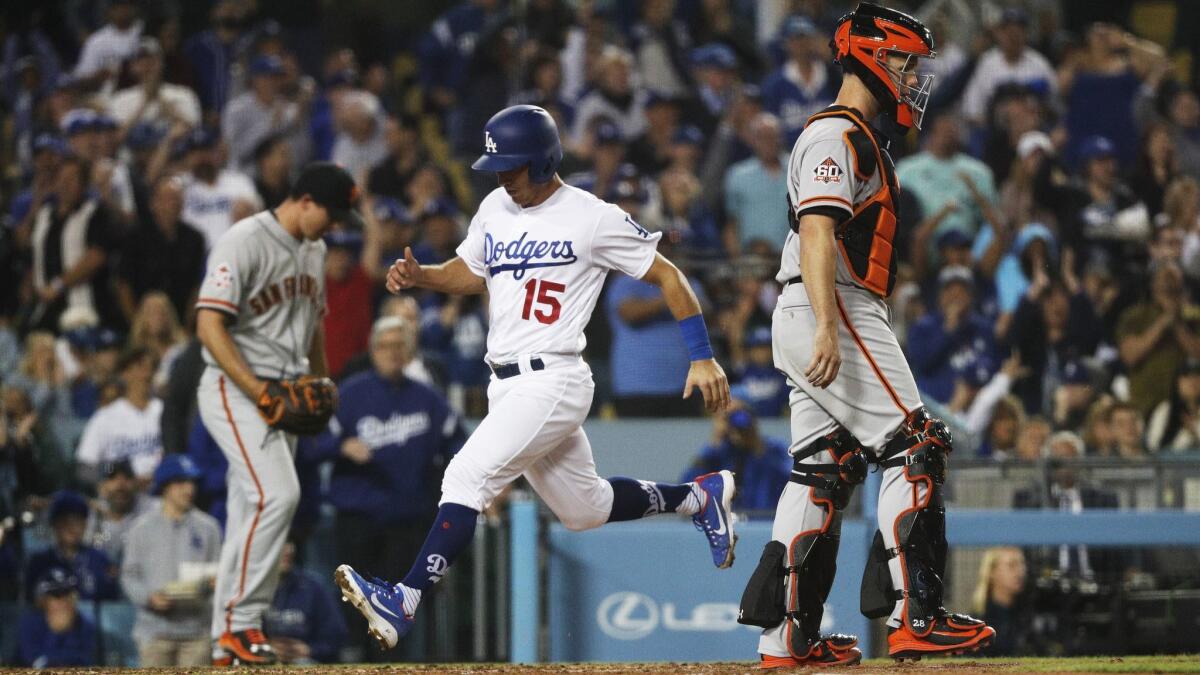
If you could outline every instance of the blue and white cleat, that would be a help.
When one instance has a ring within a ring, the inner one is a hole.
[[[341,590],[343,601],[351,603],[367,620],[369,634],[377,640],[383,650],[394,648],[400,639],[410,631],[414,623],[414,617],[406,614],[403,607],[403,594],[391,585],[379,579],[367,580],[348,565],[343,564],[337,567],[334,575],[335,581]]]
[[[734,531],[735,518],[732,512],[732,503],[736,490],[733,473],[727,470],[723,470],[698,477],[695,482],[704,494],[704,499],[699,512],[693,516],[694,525],[706,535],[716,567],[722,569],[732,566],[737,537]]]

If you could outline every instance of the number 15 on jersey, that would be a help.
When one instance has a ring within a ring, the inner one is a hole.
[[[550,281],[540,280],[535,278],[530,280],[524,285],[525,297],[522,313],[522,319],[527,320],[535,319],[540,323],[548,325],[555,323],[559,319],[562,307],[558,296],[566,290],[566,285]]]

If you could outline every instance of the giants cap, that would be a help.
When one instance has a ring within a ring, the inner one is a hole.
[[[328,210],[331,220],[344,226],[359,229],[363,228],[362,218],[355,210],[359,195],[359,189],[350,174],[343,168],[331,162],[311,162],[304,167],[298,179],[290,192],[290,196],[297,199],[307,195],[315,202]]]

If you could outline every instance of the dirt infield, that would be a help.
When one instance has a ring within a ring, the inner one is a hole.
[[[638,663],[604,664],[595,663],[530,665],[496,664],[397,664],[392,666],[364,665],[274,667],[265,669],[217,668],[166,669],[162,668],[136,670],[108,668],[50,669],[37,672],[78,675],[120,673],[184,673],[200,675],[254,674],[290,672],[314,674],[329,673],[336,675],[389,675],[403,673],[442,675],[510,675],[524,673],[546,674],[555,673],[587,675],[652,674],[709,675],[738,675],[758,673],[754,662],[732,663]],[[838,668],[835,672],[851,675],[892,672],[916,675],[926,672],[975,674],[1012,673],[1200,673],[1200,655],[1001,659],[946,659],[896,665],[889,659],[874,659],[857,666]],[[830,671],[817,668],[797,668],[780,673],[817,673]],[[0,669],[0,673],[32,672],[13,669]]]

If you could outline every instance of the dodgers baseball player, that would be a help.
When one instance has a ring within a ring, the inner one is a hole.
[[[280,206],[239,221],[219,239],[210,254],[197,305],[197,329],[207,367],[198,388],[198,406],[203,423],[228,460],[227,526],[218,569],[213,608],[214,664],[273,664],[276,658],[261,631],[263,617],[278,583],[278,562],[299,497],[299,484],[293,461],[298,436],[270,426],[261,414],[258,401],[269,379],[290,380],[312,373],[322,377],[326,371],[321,320],[325,310],[324,265],[326,247],[321,238],[335,223],[362,225],[352,208],[357,189],[347,171],[327,162],[306,165],[287,199]]]
[[[648,232],[622,210],[563,182],[555,172],[563,156],[555,122],[543,108],[520,104],[500,111],[485,126],[483,155],[472,165],[475,170],[496,172],[500,186],[484,198],[454,259],[442,265],[420,265],[409,251],[388,270],[387,288],[392,293],[417,286],[455,294],[490,293],[487,360],[493,374],[488,388],[489,412],[446,468],[437,518],[412,568],[399,584],[366,579],[346,564],[334,572],[342,593],[367,619],[369,633],[388,649],[410,630],[421,595],[437,582],[472,538],[477,515],[510,483],[523,475],[565,526],[576,531],[667,512],[689,515],[707,538],[715,565],[721,569],[733,563],[735,539],[730,507],[735,491],[732,473],[720,470],[679,485],[615,477],[599,478],[588,439],[581,427],[592,402],[594,385],[589,367],[580,356],[586,342],[583,333],[610,269],[659,285],[672,314],[678,319],[692,360],[683,396],[699,388],[709,410],[723,409],[729,401],[728,381],[713,357],[699,304],[681,272],[655,250],[661,234]]]
[[[777,280],[785,285],[773,316],[773,360],[790,382],[793,472],[779,502],[770,541],[743,595],[740,622],[763,627],[758,649],[763,668],[852,664],[862,659],[853,636],[819,634],[824,602],[833,583],[842,510],[872,462],[883,468],[877,515],[879,528],[863,581],[862,611],[871,618],[887,616],[889,655],[899,659],[976,650],[990,643],[995,631],[979,620],[948,612],[941,606],[946,547],[941,489],[952,439],[943,422],[928,415],[891,326],[886,300],[895,281],[896,257],[893,249],[899,192],[885,138],[867,122],[882,113],[901,126],[919,128],[933,77],[916,75],[918,59],[935,57],[929,29],[907,14],[863,2],[839,21],[831,46],[845,76],[835,104],[811,118],[792,150],[788,172],[789,232]]]

